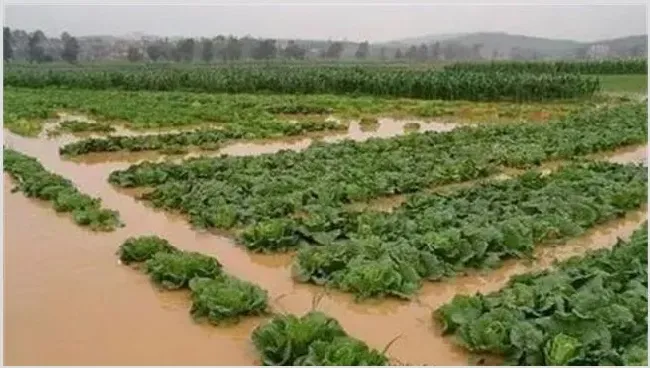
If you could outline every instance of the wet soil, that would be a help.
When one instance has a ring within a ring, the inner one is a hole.
[[[183,217],[152,210],[131,197],[132,193],[114,190],[106,181],[110,171],[127,168],[130,163],[120,162],[89,164],[60,160],[57,141],[23,138],[5,131],[4,144],[39,159],[46,168],[70,179],[85,193],[102,198],[105,207],[119,211],[126,226],[111,233],[93,233],[77,226],[65,215],[57,215],[46,203],[26,198],[20,193],[10,193],[11,180],[4,176],[5,230],[5,347],[5,365],[242,365],[259,364],[257,356],[250,342],[250,334],[263,318],[249,318],[234,326],[220,327],[194,323],[188,313],[190,302],[186,293],[157,291],[141,273],[118,263],[115,254],[118,246],[129,236],[155,234],[165,238],[178,247],[216,256],[229,273],[255,283],[268,290],[273,310],[301,314],[310,310],[314,296],[323,293],[324,288],[294,283],[290,276],[291,254],[271,255],[250,254],[227,238],[191,229]],[[588,249],[612,246],[617,236],[626,237],[647,217],[645,208],[623,219],[608,223],[561,247],[539,248],[538,260],[530,263],[506,262],[502,268],[489,272],[480,272],[439,283],[427,283],[415,301],[384,300],[356,303],[351,295],[330,290],[317,307],[336,318],[349,333],[380,350],[393,338],[400,336],[387,353],[399,362],[418,365],[466,365],[468,354],[440,335],[430,316],[431,310],[450,300],[454,294],[493,291],[503,286],[510,275],[550,265],[554,259],[581,253]]]

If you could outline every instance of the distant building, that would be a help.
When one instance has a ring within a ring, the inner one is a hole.
[[[587,57],[592,58],[602,58],[608,56],[610,52],[610,48],[608,45],[600,44],[595,44],[590,46],[587,50]]]

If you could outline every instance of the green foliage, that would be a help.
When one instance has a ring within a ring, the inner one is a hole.
[[[150,236],[130,237],[118,248],[118,255],[121,261],[125,264],[144,262],[154,257],[155,253],[173,253],[178,252],[178,249],[172,246],[167,240],[154,235],[155,236]]]
[[[214,278],[221,275],[221,265],[215,258],[195,252],[175,252],[171,253],[159,252],[145,262],[146,271],[150,276],[152,281],[166,289],[176,289],[188,287],[191,280],[196,277]]]
[[[181,163],[157,163],[145,162],[110,174],[109,182],[124,187],[152,186],[154,190],[143,197],[155,206],[187,214],[194,225],[200,228],[229,228],[241,226],[252,226],[243,232],[242,241],[253,250],[280,250],[296,247],[304,237],[310,243],[325,244],[339,237],[334,221],[340,216],[337,211],[343,204],[388,195],[418,192],[431,186],[471,180],[484,177],[496,172],[500,166],[529,167],[547,160],[565,159],[647,141],[647,112],[644,104],[639,103],[585,112],[544,124],[508,124],[460,128],[451,132],[414,134],[387,139],[373,139],[363,142],[348,141],[329,144],[317,143],[302,152],[288,151],[254,157],[229,157],[189,159]],[[311,215],[302,222],[297,235],[290,227],[292,214],[306,212]]]
[[[36,159],[23,154],[11,149],[4,148],[3,168],[16,180],[17,186],[11,191],[21,191],[28,197],[32,197],[52,202],[54,209],[58,212],[70,212],[75,222],[94,231],[112,231],[116,228],[123,226],[116,211],[109,210],[101,208],[101,200],[81,193],[77,189],[72,182],[59,175],[48,172]]]
[[[383,354],[371,349],[364,343],[348,336],[336,320],[320,312],[313,311],[301,317],[297,317],[293,315],[281,315],[274,318],[269,322],[256,328],[252,334],[252,340],[262,359],[263,365],[386,365],[389,361]]]
[[[629,241],[620,241],[611,249],[601,249],[560,263],[553,269],[513,277],[505,288],[489,295],[458,296],[434,312],[434,318],[441,322],[445,333],[454,333],[467,348],[473,351],[494,353],[504,355],[509,363],[516,365],[647,365],[647,346],[648,280],[647,251],[647,223],[636,230]]]
[[[142,91],[86,90],[68,90],[50,87],[35,89],[4,87],[4,126],[19,134],[37,134],[41,129],[43,120],[55,118],[61,110],[85,115],[103,124],[123,124],[131,129],[145,129],[193,127],[218,124],[220,128],[229,131],[244,132],[253,136],[275,136],[282,132],[292,132],[293,120],[314,120],[317,124],[298,124],[299,129],[320,131],[329,127],[321,121],[331,113],[340,118],[357,118],[361,116],[373,119],[378,116],[403,116],[432,118],[443,117],[447,120],[482,121],[522,120],[535,119],[542,110],[545,118],[562,116],[583,106],[585,101],[577,101],[521,103],[452,101],[384,98],[368,96],[272,94],[213,94],[171,91],[167,92]],[[335,129],[344,129],[345,125],[340,123]]]
[[[504,72],[482,73],[459,71],[437,71],[429,69],[342,67],[333,66],[305,67],[298,65],[267,65],[261,66],[206,68],[157,68],[96,70],[92,69],[32,68],[5,68],[4,86],[37,88],[58,87],[102,90],[103,89],[175,91],[181,90],[201,92],[250,93],[268,92],[298,94],[322,94],[326,93],[418,98],[429,99],[491,101],[496,100],[539,101],[590,96],[599,89],[599,79],[571,74],[529,74]]]
[[[90,138],[67,144],[59,149],[60,154],[72,156],[95,152],[136,151],[167,150],[171,147],[195,147],[207,149],[217,149],[219,144],[229,140],[244,139],[256,139],[300,135],[308,132],[334,130],[340,129],[341,125],[335,122],[327,121],[318,122],[308,121],[291,123],[266,123],[262,125],[248,128],[243,126],[233,126],[229,129],[202,129],[185,132],[129,136],[112,136],[104,138]]]
[[[447,194],[419,193],[411,196],[400,206],[389,213],[377,212],[358,212],[342,210],[328,216],[326,231],[338,234],[337,238],[320,247],[302,247],[298,252],[293,269],[297,280],[329,285],[354,293],[362,298],[390,295],[407,298],[417,291],[423,279],[437,280],[471,268],[485,268],[497,265],[500,259],[530,257],[536,245],[543,243],[556,243],[577,235],[607,220],[621,216],[647,202],[647,172],[644,166],[614,164],[601,162],[569,165],[549,175],[531,172],[511,180],[488,182]],[[293,225],[286,223],[284,232],[300,236],[302,243],[317,245],[312,238],[304,236],[310,217],[295,218]],[[454,331],[460,322],[470,317],[452,311],[444,319],[447,330]],[[526,290],[514,289],[511,303],[520,304],[528,302]],[[479,310],[477,306],[469,316],[474,316]],[[316,208],[313,215],[319,215]]]
[[[103,123],[89,122],[73,120],[68,120],[60,123],[55,131],[62,132],[78,133],[89,132],[96,132],[107,133],[114,132],[116,129],[108,123]]]
[[[647,59],[629,59],[574,61],[567,61],[563,60],[538,62],[540,61],[494,61],[486,63],[468,62],[461,62],[445,66],[445,70],[454,71],[483,72],[524,73],[565,73],[606,75],[610,74],[647,74]]]
[[[336,337],[330,342],[319,340],[310,345],[308,354],[296,361],[294,365],[309,366],[381,366],[388,365],[388,359],[382,354],[376,350],[369,348],[364,342],[348,337]]]
[[[195,319],[205,318],[213,324],[219,324],[228,321],[238,321],[241,316],[250,315],[257,315],[265,313],[268,307],[268,299],[267,292],[256,285],[223,274],[212,278],[204,278],[200,277],[194,278],[188,283],[192,293],[193,304],[190,312]]]

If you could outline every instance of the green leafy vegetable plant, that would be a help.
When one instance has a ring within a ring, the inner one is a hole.
[[[353,338],[349,337],[336,320],[318,311],[312,311],[301,317],[290,315],[281,315],[277,316],[267,323],[258,327],[253,331],[252,340],[262,359],[263,365],[388,365],[388,360],[384,354],[368,347],[365,343]]]
[[[145,262],[146,271],[150,276],[152,281],[166,289],[178,289],[188,287],[191,280],[196,277],[214,278],[222,274],[221,265],[215,258],[195,252],[175,252],[171,253],[163,252],[158,252]]]
[[[158,253],[177,253],[179,250],[170,244],[167,240],[154,235],[150,236],[130,237],[122,244],[118,250],[118,255],[121,261],[125,264],[144,262],[152,258]]]
[[[629,241],[619,240],[613,248],[597,250],[559,263],[552,269],[515,276],[504,289],[487,295],[477,294],[473,296],[458,295],[451,301],[434,312],[434,318],[441,323],[444,333],[455,335],[462,345],[472,351],[498,354],[506,357],[506,363],[517,365],[579,365],[584,366],[611,365],[647,365],[648,283],[647,247],[648,243],[647,226],[646,222],[633,233]]]
[[[78,225],[87,227],[94,231],[112,231],[119,227],[123,226],[116,211],[101,208],[101,199],[93,198],[80,192],[71,181],[59,175],[49,172],[34,158],[23,154],[11,149],[4,148],[3,169],[13,177],[17,184],[13,191],[21,191],[28,197],[32,197],[52,202],[54,209],[58,212],[71,213],[74,220]]]
[[[189,287],[192,292],[192,297],[193,303],[190,311],[193,317],[198,319],[205,318],[211,323],[218,324],[229,321],[237,321],[241,316],[252,315],[259,315],[267,312],[268,304],[268,299],[267,292],[258,286],[245,281],[240,280],[228,275],[222,274],[213,278],[195,277],[189,283]]]

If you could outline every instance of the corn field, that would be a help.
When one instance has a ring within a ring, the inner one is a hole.
[[[495,72],[441,71],[394,68],[328,67],[281,66],[257,66],[243,67],[197,68],[182,68],[166,69],[145,67],[134,70],[43,69],[21,68],[5,68],[4,86],[37,88],[50,87],[78,88],[96,90],[113,89],[133,91],[137,90],[248,93],[333,94],[362,95],[427,99],[485,101],[540,101],[558,99],[569,99],[590,96],[600,89],[600,82],[594,77],[571,74],[547,74]]]
[[[647,59],[620,59],[618,60],[601,60],[579,61],[551,61],[547,62],[529,61],[525,62],[521,61],[498,61],[486,63],[466,62],[452,64],[443,68],[448,71],[487,72],[507,72],[511,73],[515,72],[530,73],[568,73],[598,75],[625,74],[636,74],[647,75]]]

